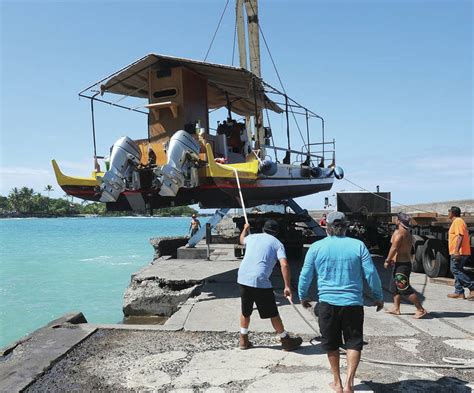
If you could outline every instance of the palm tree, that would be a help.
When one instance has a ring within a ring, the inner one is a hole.
[[[10,206],[14,211],[19,212],[20,210],[20,195],[19,191],[17,187],[14,187],[10,192],[8,196],[8,201],[10,205]]]
[[[20,189],[19,194],[21,201],[21,207],[20,211],[23,213],[29,213],[32,211],[33,203],[33,198],[35,194],[34,190],[25,186]]]
[[[50,192],[55,190],[53,189],[52,185],[48,185],[44,188],[44,192],[45,190],[48,194],[48,199],[50,196]]]

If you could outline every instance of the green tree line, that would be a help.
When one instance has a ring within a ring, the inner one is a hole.
[[[44,196],[28,187],[13,188],[7,196],[0,195],[0,216],[5,217],[27,217],[32,216],[49,217],[83,215],[107,215],[111,216],[120,215],[129,215],[131,212],[107,212],[105,203],[85,201],[75,202],[72,196],[67,195],[63,198],[49,198],[50,192],[55,191],[51,185],[47,185],[44,189],[48,196]],[[188,206],[173,207],[154,210],[154,215],[161,216],[187,216],[197,212]]]

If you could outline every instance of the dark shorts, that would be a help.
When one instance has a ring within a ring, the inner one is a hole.
[[[272,318],[278,316],[278,311],[275,299],[273,288],[255,288],[239,284],[241,297],[241,312],[245,317],[249,317],[253,311],[253,305],[255,303],[260,316],[263,319]]]
[[[324,350],[329,351],[333,351],[337,350],[344,345],[344,349],[351,349],[361,351],[363,346],[363,331],[364,311],[363,306],[336,306],[324,302],[320,302],[318,308],[318,314],[319,326],[322,338],[321,344]]]
[[[401,295],[408,296],[414,293],[414,291],[410,284],[410,276],[412,267],[411,262],[396,262],[393,268],[393,279],[391,282],[390,290],[393,295],[399,294]]]

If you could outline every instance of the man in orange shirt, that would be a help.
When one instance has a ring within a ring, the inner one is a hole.
[[[451,259],[451,271],[455,279],[455,293],[448,294],[448,298],[465,299],[464,288],[465,286],[471,291],[467,299],[470,300],[474,300],[474,281],[464,272],[463,268],[466,264],[471,254],[469,235],[466,224],[462,218],[460,218],[461,212],[460,207],[452,206],[448,211],[448,217],[452,222],[448,233],[449,251]]]

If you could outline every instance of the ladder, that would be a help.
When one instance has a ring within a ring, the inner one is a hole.
[[[302,208],[294,199],[289,199],[286,201],[286,205],[290,207],[295,213],[302,216],[306,216],[310,218],[310,220],[306,222],[305,223],[313,233],[317,236],[326,237],[326,231],[322,228],[320,226],[309,214],[307,210]]]
[[[192,248],[196,246],[198,242],[204,238],[206,234],[206,225],[202,225],[196,234],[191,237],[187,243],[187,247]],[[211,224],[211,229],[213,228],[223,219],[230,209],[231,208],[222,208],[217,210],[207,223]]]

